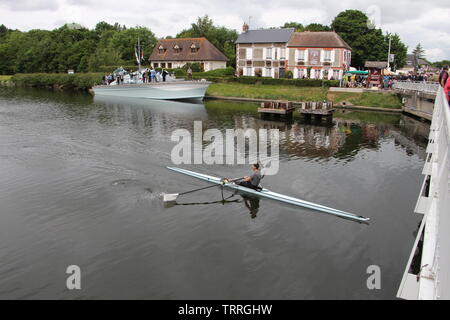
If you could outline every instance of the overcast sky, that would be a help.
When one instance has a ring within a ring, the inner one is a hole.
[[[130,26],[140,25],[150,28],[158,37],[173,36],[182,29],[187,28],[197,17],[207,14],[214,20],[215,24],[241,30],[242,22],[250,20],[250,28],[280,26],[289,20],[306,24],[314,22],[329,24],[338,13],[347,9],[358,9],[366,13],[376,21],[377,25],[385,31],[398,33],[411,50],[420,42],[426,50],[426,57],[432,61],[450,59],[450,0],[380,0],[376,1],[346,0],[269,0],[265,1],[251,0],[119,0],[0,0],[0,23],[10,28],[23,30],[38,29],[52,29],[67,23],[76,22],[92,29],[98,21],[116,22]]]

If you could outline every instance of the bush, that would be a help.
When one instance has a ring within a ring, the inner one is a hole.
[[[289,72],[288,70],[285,74],[285,78],[289,79],[293,79],[293,72],[289,70]]]
[[[264,78],[256,77],[251,77],[243,76],[245,77],[233,78],[235,82],[246,84],[253,84],[284,85],[292,85],[302,87],[335,87],[339,86],[339,80],[331,80],[309,79],[278,79],[263,77]]]
[[[227,67],[227,68],[211,70],[206,72],[197,72],[193,73],[193,76],[210,77],[221,77],[234,76],[235,72],[235,69],[232,67]]]
[[[89,73],[67,74],[56,74],[36,73],[31,74],[17,74],[12,77],[11,80],[13,83],[19,86],[44,87],[52,87],[56,86],[64,88],[76,89],[83,90],[87,90],[94,86],[102,83],[102,79],[103,73]]]
[[[209,81],[216,82],[233,82],[245,84],[272,85],[288,85],[302,87],[339,87],[339,80],[327,80],[305,79],[285,79],[283,78],[277,79],[266,77],[253,77],[243,76],[239,77],[229,76],[211,76],[206,73],[195,73],[193,76],[194,79],[205,79]]]
[[[186,70],[179,68],[175,68],[177,69],[173,69],[173,71],[175,74],[175,75],[177,78],[182,77],[186,77],[187,75],[187,74]]]
[[[193,72],[202,72],[204,71],[201,64],[199,63],[187,63],[181,68],[187,71],[190,67],[192,71]]]

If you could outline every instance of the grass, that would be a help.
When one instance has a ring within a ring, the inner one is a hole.
[[[259,99],[286,100],[296,101],[317,100],[325,100],[327,95],[328,88],[308,87],[301,87],[281,85],[252,85],[233,83],[216,83],[210,85],[207,91],[206,96],[213,96],[236,97]]]
[[[397,95],[372,92],[357,93],[337,92],[328,93],[328,88],[314,87],[302,87],[282,85],[268,85],[229,83],[213,83],[208,89],[206,95],[211,96],[236,97],[243,98],[281,100],[300,101],[309,101],[332,100],[335,104],[345,102],[357,106],[361,106],[383,108],[401,109],[402,105],[401,100]]]
[[[328,94],[328,99],[332,100],[335,103],[339,103],[346,102],[356,106],[361,106],[383,108],[401,109],[402,105],[401,100],[397,95],[391,94],[387,94],[372,92],[357,93],[341,92],[334,92]]]

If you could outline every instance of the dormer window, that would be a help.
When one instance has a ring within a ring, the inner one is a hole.
[[[191,52],[191,53],[195,53],[198,52],[199,48],[200,47],[196,46],[194,43],[190,46]]]
[[[174,52],[176,53],[180,53],[182,49],[183,48],[181,48],[176,44],[174,47]]]
[[[158,47],[159,53],[159,54],[163,54],[164,53],[166,49],[161,45]]]

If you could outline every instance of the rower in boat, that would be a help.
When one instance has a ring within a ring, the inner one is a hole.
[[[268,189],[257,187],[257,189],[247,188],[241,186],[235,183],[229,183],[231,182],[235,182],[246,179],[242,178],[232,180],[228,179],[228,183],[223,183],[226,181],[220,178],[179,168],[167,167],[170,170],[206,181],[213,183],[213,185],[181,193],[173,194],[164,194],[163,196],[164,202],[171,202],[176,201],[177,197],[183,195],[219,186],[245,192],[245,193],[278,201],[319,211],[338,216],[344,218],[354,220],[361,223],[367,223],[371,219],[356,214],[339,210],[289,196],[274,192]],[[255,166],[254,173],[259,170],[259,166]]]
[[[241,186],[255,190],[259,190],[260,189],[259,185],[262,178],[260,170],[260,164],[256,163],[252,165],[251,170],[253,171],[251,175],[250,176],[246,176],[238,182],[235,183],[240,186]],[[225,184],[232,181],[229,179],[224,179]]]

